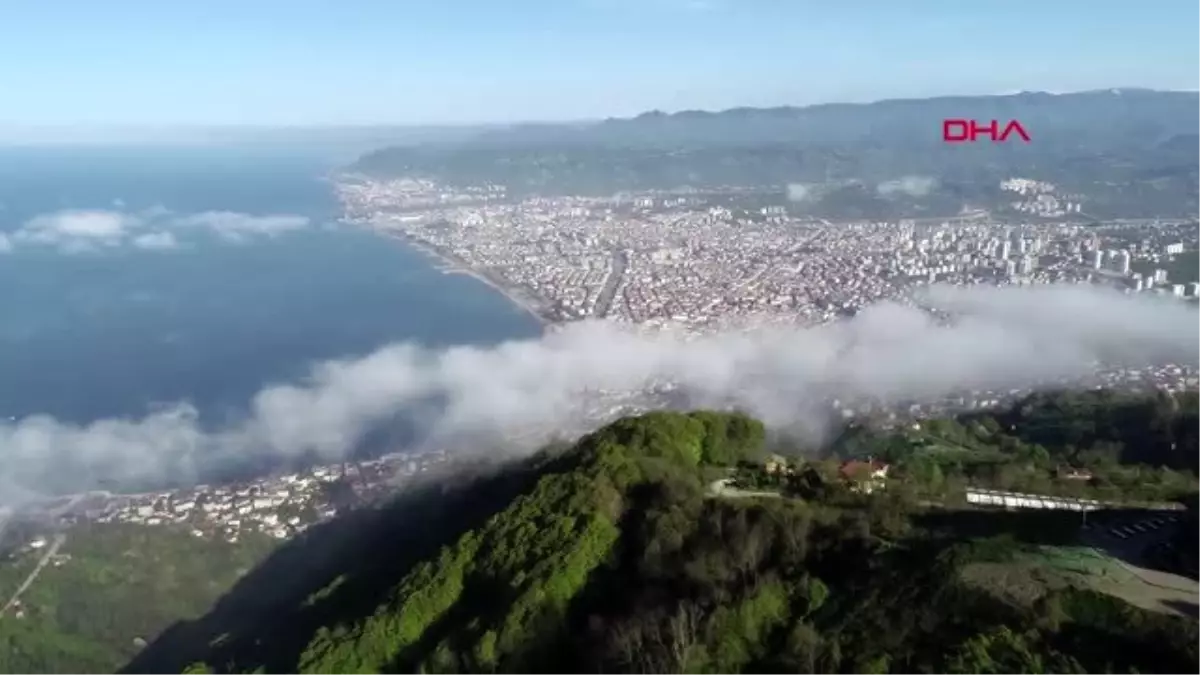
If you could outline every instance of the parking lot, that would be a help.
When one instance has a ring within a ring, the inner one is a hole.
[[[1095,518],[1090,517],[1082,532],[1084,542],[1088,545],[1106,551],[1130,564],[1157,568],[1153,561],[1170,553],[1174,546],[1172,540],[1180,517],[1178,513],[1162,511],[1144,511],[1139,513],[1111,514],[1096,514]]]
[[[1126,540],[1156,533],[1165,527],[1175,524],[1178,520],[1178,516],[1170,515],[1162,515],[1148,517],[1130,522],[1107,525],[1098,525],[1106,530],[1105,534],[1121,540]]]

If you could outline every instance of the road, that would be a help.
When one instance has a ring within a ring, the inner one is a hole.
[[[34,568],[31,572],[9,599],[0,612],[0,616],[6,615],[11,608],[19,600],[21,595],[30,587],[66,540],[66,535],[61,533],[55,535],[54,539]]]
[[[626,254],[622,251],[614,250],[612,254],[612,269],[607,278],[605,286],[601,291],[595,304],[593,314],[598,318],[605,318],[610,311],[615,294],[622,280],[627,264]]]

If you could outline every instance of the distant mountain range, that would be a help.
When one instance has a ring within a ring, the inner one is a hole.
[[[1020,120],[1039,144],[1059,145],[1087,139],[1138,143],[1162,141],[1177,134],[1195,134],[1200,126],[1200,94],[1193,92],[1158,91],[1141,89],[1111,89],[1065,94],[1032,92],[995,96],[965,96],[888,100],[864,104],[834,103],[800,107],[736,108],[715,112],[692,110],[670,114],[653,110],[629,119],[610,119],[590,124],[528,124],[484,131],[473,141],[498,144],[553,143],[608,143],[620,145],[661,147],[682,144],[746,145],[783,143],[816,146],[847,143],[941,142],[943,118],[985,120]]]
[[[375,176],[418,175],[449,184],[499,183],[518,194],[610,194],[615,191],[659,188],[735,186],[773,188],[782,196],[790,183],[837,185],[858,182],[871,185],[913,176],[935,179],[940,197],[953,196],[944,207],[1000,197],[990,193],[1001,179],[1015,175],[1053,182],[1090,200],[1089,208],[1103,216],[1178,215],[1195,213],[1200,119],[1200,93],[1133,89],[1116,89],[1063,94],[1030,92],[1001,96],[971,96],[772,108],[738,108],[722,111],[648,112],[633,118],[570,124],[527,124],[482,130],[471,136],[385,148],[365,155],[351,169]],[[1016,121],[1032,136],[1028,144],[1014,137],[1007,142],[945,143],[942,136],[944,119]]]

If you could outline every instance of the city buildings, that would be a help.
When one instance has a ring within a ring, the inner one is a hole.
[[[1004,222],[983,214],[947,219],[833,222],[791,213],[785,204],[738,208],[723,196],[661,191],[615,198],[581,197],[511,199],[497,186],[450,187],[415,179],[377,181],[360,178],[337,184],[347,220],[402,239],[436,257],[450,271],[467,271],[485,278],[553,326],[585,319],[611,321],[637,331],[677,330],[689,335],[775,325],[814,326],[836,321],[882,301],[918,306],[920,290],[933,283],[966,286],[1096,284],[1134,292],[1149,290],[1169,280],[1163,250],[1196,251],[1198,234],[1194,222]],[[73,514],[100,520],[189,527],[197,536],[237,537],[248,528],[281,538],[291,536],[345,507],[331,499],[329,485],[350,485],[359,500],[389,491],[397,478],[416,475],[441,459],[394,455],[377,464],[317,467],[309,474],[289,474],[236,485],[199,487],[149,494],[88,497]],[[847,419],[865,415],[895,423],[905,419],[1004,405],[1028,393],[1029,389],[966,389],[941,398],[896,404],[870,400],[835,401],[836,414]],[[1176,391],[1197,385],[1197,370],[1190,365],[1162,364],[1139,368],[1109,366],[1099,369],[1087,385]],[[651,407],[672,383],[656,383],[662,391],[586,392],[585,421],[592,425]],[[1161,289],[1185,302],[1196,302],[1197,286],[1195,282]],[[1079,384],[1052,379],[1029,386]]]

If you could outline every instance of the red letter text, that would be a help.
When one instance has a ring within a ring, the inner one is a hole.
[[[968,123],[966,120],[954,119],[947,119],[943,121],[943,139],[947,142],[960,142],[968,140],[970,137],[968,130]],[[957,133],[952,132],[953,128],[957,128]]]
[[[996,120],[992,120],[987,127],[978,127],[975,121],[971,121],[970,126],[970,136],[972,141],[976,140],[978,134],[985,131],[993,142],[997,141],[998,126]]]
[[[1015,131],[1027,144],[1031,140],[1029,136],[1017,120],[1012,120],[1005,128],[999,139],[1001,141],[1005,141],[1010,134]]]

